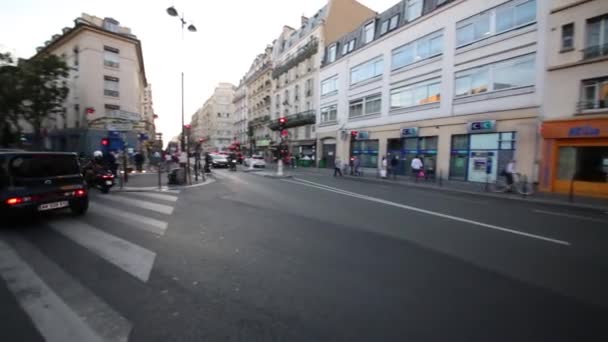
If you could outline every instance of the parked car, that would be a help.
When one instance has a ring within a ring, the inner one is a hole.
[[[26,215],[34,213],[69,208],[74,214],[79,215],[86,213],[89,204],[88,193],[77,154],[72,153],[31,152],[16,151],[1,151],[0,156],[0,217],[11,216],[22,214]]]
[[[253,156],[249,158],[246,158],[244,162],[244,166],[249,167],[251,163],[252,164],[254,168],[264,168],[266,167],[266,163],[263,156]]]
[[[229,165],[227,156],[222,154],[215,154],[211,155],[212,159],[212,163],[211,164],[213,168],[227,168]]]

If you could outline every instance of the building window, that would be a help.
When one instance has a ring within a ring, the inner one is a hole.
[[[397,14],[393,16],[389,19],[389,21],[388,30],[390,31],[395,29],[396,28],[397,28],[399,20],[399,15]]]
[[[366,80],[381,76],[383,72],[383,61],[382,57],[369,61],[361,65],[352,68],[350,73],[351,77],[350,84],[353,85]]]
[[[442,54],[443,48],[443,31],[438,31],[397,48],[392,53],[392,70],[394,70],[424,59],[430,58]]]
[[[559,148],[557,171],[557,179],[564,180],[575,180],[589,182],[608,183],[608,152],[608,147],[604,146],[590,146],[572,147],[568,146]]]
[[[423,1],[421,0],[409,0],[407,3],[406,13],[408,22],[412,21],[422,15]]]
[[[74,58],[74,67],[78,67],[79,65],[79,48],[78,46],[74,46],[73,50]]]
[[[333,105],[321,108],[320,115],[321,123],[329,122],[333,122],[337,120],[337,105]]]
[[[380,31],[380,35],[383,35],[388,32],[388,28],[389,20],[386,20],[381,23]]]
[[[275,105],[277,109],[280,107],[280,94],[277,94],[275,98],[276,98],[276,105]]]
[[[75,127],[78,128],[80,127],[80,117],[81,119],[79,104],[74,104],[74,113],[75,123]]]
[[[535,55],[531,54],[463,71],[456,73],[455,88],[455,96],[461,96],[472,95],[486,92],[518,87],[531,86],[535,85]]]
[[[322,81],[321,86],[321,95],[324,96],[337,93],[338,89],[338,77],[336,76]]]
[[[221,118],[221,113],[217,113],[217,117],[220,118]]]
[[[120,59],[119,54],[119,50],[108,46],[104,46],[104,65],[109,67],[118,68]]]
[[[327,61],[330,63],[334,62],[336,60],[336,56],[337,46],[335,43],[328,48],[328,56]]]
[[[310,139],[311,137],[311,127],[312,126],[309,125],[305,126],[305,137],[306,139]]]
[[[391,90],[390,105],[391,110],[438,102],[440,101],[440,88],[441,84],[439,80],[430,81],[419,83]]]
[[[585,110],[595,109],[608,108],[608,77],[603,77],[605,78],[601,78],[590,80],[586,80],[582,82],[581,101],[578,108]]]
[[[561,37],[561,49],[562,51],[566,51],[574,49],[574,23],[569,23],[562,26]]]
[[[584,50],[584,58],[595,58],[595,57],[608,55],[608,15],[604,15],[600,17],[593,18],[587,21],[587,36],[586,47]]]
[[[381,94],[375,94],[356,100],[350,101],[349,106],[349,118],[353,118],[365,115],[369,115],[376,114],[381,112]]]
[[[375,24],[376,23],[372,22],[364,26],[364,42],[365,44],[370,43],[374,38],[375,28]]]
[[[118,22],[113,19],[109,18],[105,18],[103,22],[103,28],[106,30],[113,32],[118,32],[118,27],[119,29]]]
[[[312,96],[313,90],[313,79],[308,79],[306,82],[306,97],[308,97]]]
[[[342,55],[345,55],[353,51],[355,47],[355,45],[356,39],[353,39],[343,45]]]
[[[119,79],[115,77],[108,76],[104,76],[104,95],[106,96],[115,97],[119,97]]]
[[[297,101],[298,101],[300,97],[299,95],[300,91],[299,89],[299,85],[295,85],[294,90],[294,100]]]
[[[458,47],[472,43],[478,40],[498,34],[536,22],[536,0],[513,0],[500,6],[478,14],[470,18],[457,23],[457,45]]]

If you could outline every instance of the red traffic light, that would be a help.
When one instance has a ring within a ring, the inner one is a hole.
[[[287,118],[285,117],[280,117],[279,120],[279,124],[285,124],[287,122]]]
[[[185,129],[190,129],[191,127],[191,125],[189,124],[187,124],[185,125],[184,126]]]
[[[101,145],[103,146],[107,146],[105,147],[109,146],[109,139],[107,138],[102,138],[101,141]]]
[[[87,107],[86,110],[86,114],[93,114],[95,113],[95,109],[92,107]]]

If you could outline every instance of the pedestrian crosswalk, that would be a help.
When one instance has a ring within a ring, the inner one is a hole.
[[[36,222],[36,227],[0,229],[0,279],[18,304],[17,310],[22,310],[45,341],[128,341],[132,326],[129,319],[115,309],[114,298],[108,298],[108,293],[96,294],[79,277],[84,277],[68,266],[62,253],[67,254],[69,259],[95,260],[95,266],[100,267],[104,263],[103,269],[114,269],[132,279],[127,283],[144,286],[150,279],[157,256],[155,251],[162,242],[161,238],[168,230],[170,218],[178,201],[178,193],[130,192],[114,192],[107,195],[91,194],[89,212],[83,217],[74,217],[66,213],[57,212]],[[7,306],[0,308],[0,316],[6,314]],[[57,240],[61,245],[58,251]],[[0,292],[4,287],[0,283]]]

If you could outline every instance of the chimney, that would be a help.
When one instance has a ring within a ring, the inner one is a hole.
[[[302,26],[306,26],[308,24],[309,20],[309,18],[303,15],[301,17],[301,24]]]

